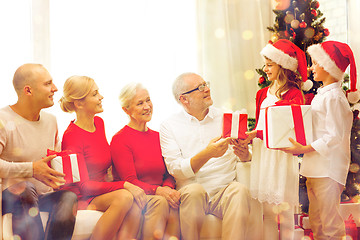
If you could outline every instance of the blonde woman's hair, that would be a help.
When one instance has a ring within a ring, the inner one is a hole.
[[[137,92],[137,90],[143,89],[146,90],[142,84],[140,83],[129,83],[123,87],[120,93],[119,98],[121,107],[129,108],[127,107],[129,107],[132,100],[135,96]]]
[[[60,105],[61,109],[65,112],[74,112],[75,110],[74,100],[81,100],[85,98],[91,90],[95,82],[92,78],[85,76],[71,76],[65,81],[63,89],[63,95],[60,100]]]

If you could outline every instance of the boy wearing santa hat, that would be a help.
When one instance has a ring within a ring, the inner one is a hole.
[[[311,103],[312,109],[313,137],[314,141],[310,145],[304,146],[291,139],[290,140],[295,146],[283,150],[289,153],[298,154],[305,153],[302,162],[300,172],[303,176],[307,177],[307,188],[309,200],[309,218],[312,231],[315,239],[343,239],[346,234],[344,221],[341,216],[339,211],[341,194],[345,185],[350,162],[350,138],[353,116],[347,99],[341,87],[341,82],[346,69],[350,64],[350,76],[351,86],[348,95],[349,101],[359,101],[359,93],[356,89],[356,70],[354,57],[350,48],[347,44],[335,41],[327,41],[321,44],[312,45],[308,49],[313,64],[311,68],[314,75],[314,80],[323,82],[323,86],[318,89],[318,92]]]

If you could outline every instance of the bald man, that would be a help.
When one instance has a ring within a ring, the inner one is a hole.
[[[3,181],[2,188],[3,192],[2,207],[2,213],[13,213],[13,233],[23,239],[71,239],[75,222],[75,214],[77,199],[74,193],[61,190],[54,192],[63,182],[64,174],[53,170],[46,163],[56,156],[46,157],[47,149],[60,150],[56,118],[52,115],[41,110],[54,105],[53,97],[57,89],[48,71],[41,64],[24,64],[17,69],[14,75],[13,84],[19,100],[14,104],[0,109],[0,177]],[[49,218],[45,231],[42,226],[39,211],[49,211]]]

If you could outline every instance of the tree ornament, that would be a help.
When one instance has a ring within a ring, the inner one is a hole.
[[[265,81],[265,77],[262,76],[260,77],[258,82],[260,83],[258,84],[264,84],[266,80]]]
[[[320,7],[320,3],[317,1],[315,1],[311,3],[311,7],[317,9]]]
[[[328,29],[326,27],[323,31],[324,36],[329,36],[330,33]]]
[[[300,20],[304,21],[305,19],[305,13],[301,13],[303,14],[300,14],[299,18],[300,16]]]
[[[317,10],[313,9],[312,8],[311,13],[315,18],[318,14]]]
[[[306,28],[307,26],[306,22],[303,21],[299,24],[300,28]]]
[[[295,19],[296,20],[291,21],[291,27],[295,29],[298,29],[299,27],[300,22],[299,21]]]
[[[274,43],[278,40],[278,35],[276,34],[274,34],[272,35],[270,40]]]
[[[297,5],[297,1],[293,0],[295,1],[292,1],[292,4],[295,8]]]

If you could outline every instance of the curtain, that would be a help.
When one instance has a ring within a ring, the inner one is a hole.
[[[270,34],[266,27],[272,25],[274,20],[274,15],[271,10],[271,0],[197,0],[198,28],[199,64],[199,72],[206,80],[211,82],[211,89],[214,105],[229,110],[240,110],[244,108],[248,111],[249,117],[254,117],[255,113],[255,96],[258,89],[257,82],[259,77],[255,70],[256,68],[260,68],[264,65],[263,60],[259,53],[263,47],[267,44],[270,38]]]

